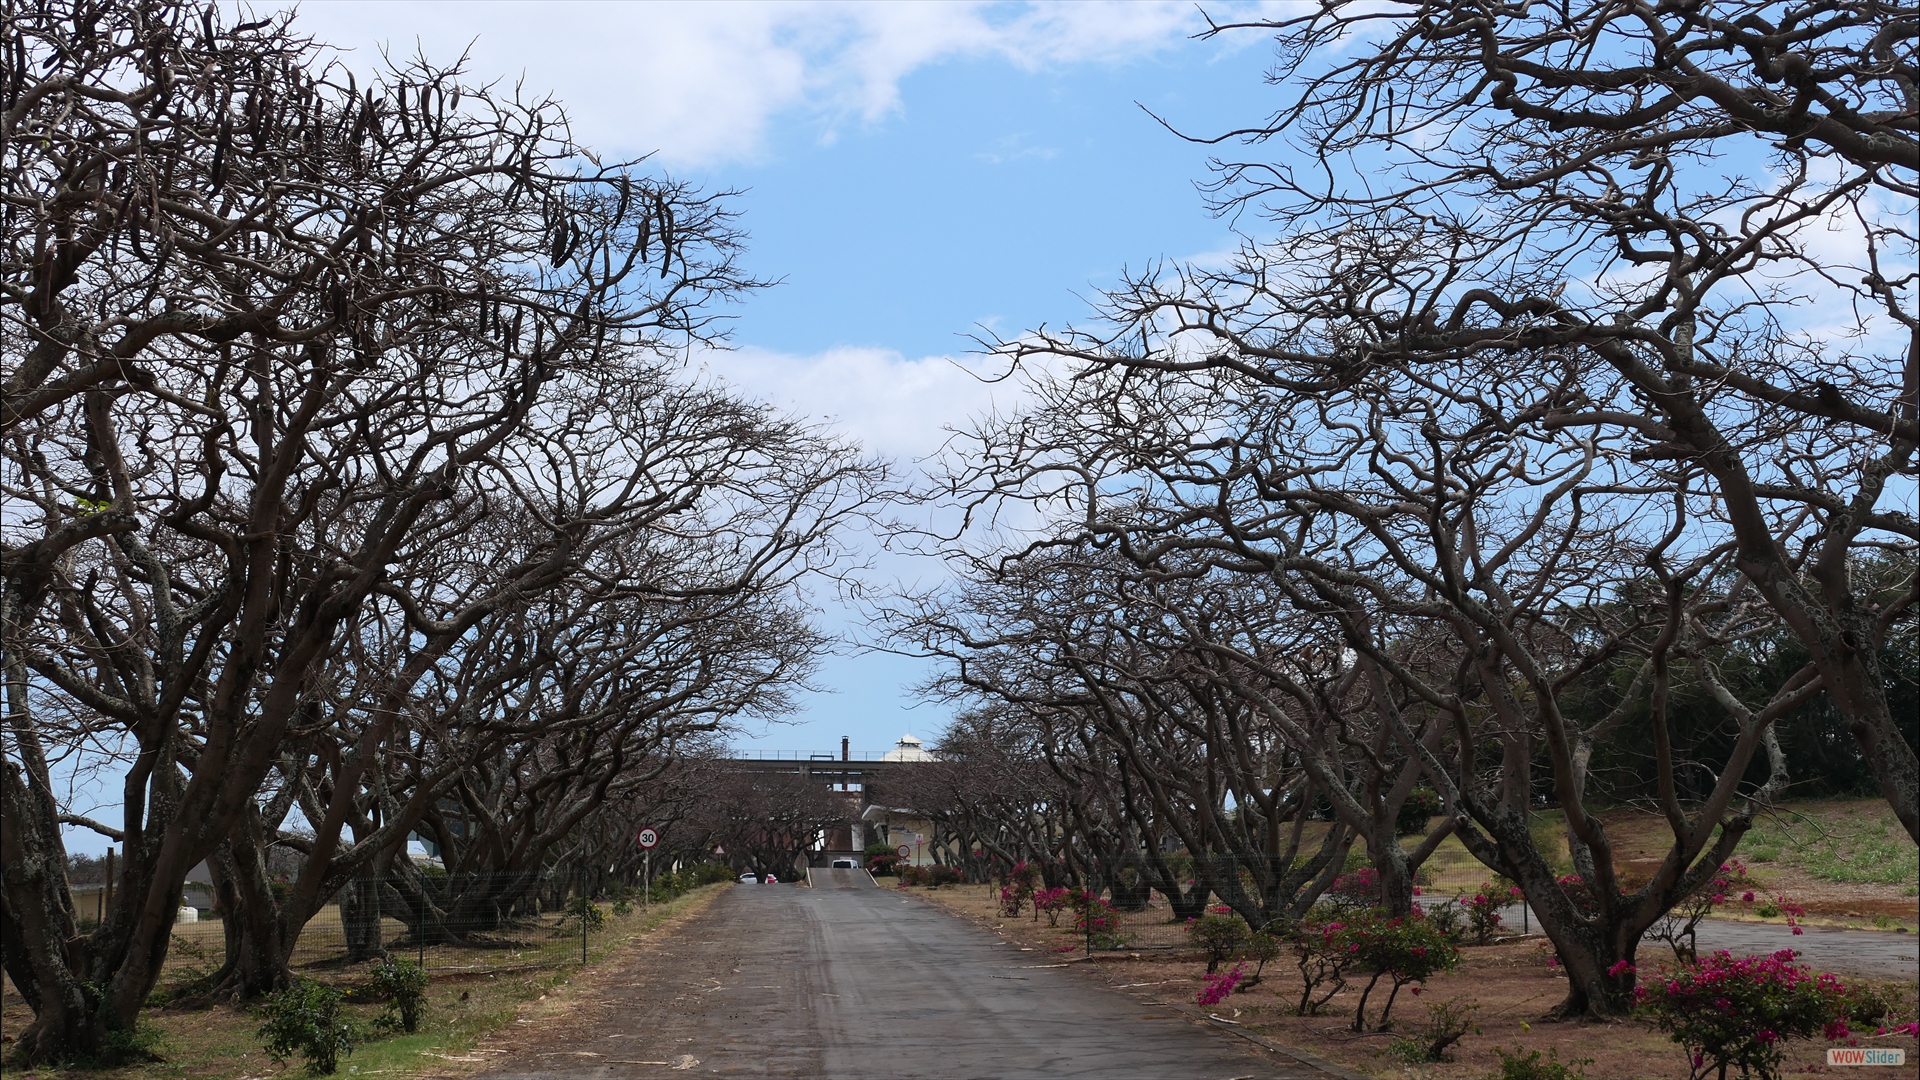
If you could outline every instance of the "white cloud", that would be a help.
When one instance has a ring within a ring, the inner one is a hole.
[[[763,151],[769,126],[796,116],[818,126],[824,139],[846,122],[874,122],[901,110],[900,83],[912,70],[950,58],[994,56],[1028,70],[1071,64],[1124,62],[1175,45],[1200,25],[1195,7],[1185,2],[992,4],[701,3],[369,3],[311,0],[301,5],[300,25],[323,41],[348,50],[355,67],[372,67],[381,45],[400,55],[420,47],[433,60],[451,59],[471,47],[473,73],[512,82],[524,75],[530,94],[552,93],[568,106],[583,143],[613,154],[660,153],[668,164],[694,165],[753,158]]]
[[[890,349],[842,346],[811,355],[796,355],[753,347],[708,352],[695,356],[695,364],[713,377],[784,410],[817,421],[827,421],[871,451],[907,463],[937,453],[951,429],[967,429],[973,420],[1015,405],[1019,389],[1016,381],[990,382],[978,377],[993,370],[989,360],[940,356],[910,358]]]

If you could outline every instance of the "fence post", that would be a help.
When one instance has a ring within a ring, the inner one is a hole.
[[[584,867],[580,870],[580,905],[582,909],[580,916],[581,926],[581,955],[583,967],[587,962],[588,942],[588,920],[587,909],[592,905],[587,892],[587,876]]]

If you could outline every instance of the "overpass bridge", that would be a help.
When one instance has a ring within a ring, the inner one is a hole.
[[[883,823],[889,816],[873,803],[875,784],[883,786],[886,779],[916,765],[936,760],[916,737],[905,735],[890,751],[852,752],[843,737],[839,754],[768,751],[736,752],[720,760],[723,767],[737,773],[805,776],[851,804],[847,822],[828,830],[822,844],[804,855],[808,866],[830,869],[835,858],[864,859],[863,846],[868,831],[869,809],[877,810]]]

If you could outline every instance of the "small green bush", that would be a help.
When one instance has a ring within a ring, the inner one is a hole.
[[[343,993],[336,988],[310,980],[300,979],[287,989],[268,998],[263,1008],[265,1021],[258,1033],[265,1040],[265,1050],[277,1061],[286,1061],[297,1055],[305,1058],[309,1071],[318,1075],[331,1075],[337,1071],[339,1056],[351,1054],[359,1035],[343,1012]]]
[[[1283,941],[1283,936],[1271,926],[1266,930],[1253,932],[1241,954],[1243,960],[1253,962],[1256,966],[1253,974],[1242,979],[1236,988],[1236,992],[1244,992],[1263,981],[1265,965],[1279,958]]]
[[[420,1018],[425,1011],[429,978],[425,969],[410,960],[386,957],[374,964],[371,973],[370,991],[375,997],[387,1001],[388,1010],[378,1023],[386,1030],[399,1029],[411,1034],[417,1031]]]
[[[162,1060],[157,1052],[163,1041],[163,1034],[157,1026],[146,1020],[137,1020],[134,1029],[111,1029],[103,1033],[92,1053],[76,1057],[66,1063],[80,1068],[114,1068],[137,1064],[153,1063]]]
[[[567,903],[555,932],[556,936],[579,934],[582,922],[588,932],[598,932],[605,926],[606,915],[589,896],[577,895]]]
[[[1425,832],[1429,819],[1443,812],[1444,804],[1438,793],[1428,788],[1418,788],[1409,794],[1396,816],[1396,835],[1404,836]]]
[[[1204,952],[1207,962],[1206,974],[1216,974],[1221,963],[1239,954],[1249,943],[1252,934],[1246,922],[1224,905],[1216,905],[1208,908],[1201,916],[1188,919],[1187,928],[1190,941]]]
[[[681,875],[687,878],[687,888],[703,885],[732,881],[736,876],[730,867],[724,864],[704,862],[682,870]]]
[[[1431,926],[1451,943],[1458,945],[1463,941],[1466,933],[1467,916],[1462,904],[1465,894],[1459,894],[1452,903],[1441,903],[1425,909],[1425,916]]]
[[[1488,1080],[1585,1080],[1584,1066],[1592,1064],[1594,1059],[1571,1059],[1564,1064],[1557,1059],[1557,1050],[1549,1049],[1545,1058],[1539,1050],[1529,1051],[1516,1047],[1513,1055],[1496,1048],[1496,1053],[1501,1059],[1500,1072]]]
[[[1900,1010],[1904,997],[1896,990],[1888,991],[1871,985],[1864,984],[1849,988],[1846,1011],[1848,1020],[1863,1027],[1870,1027],[1880,1024],[1888,1015]]]
[[[1424,1026],[1392,1041],[1387,1049],[1389,1054],[1409,1063],[1439,1062],[1448,1060],[1448,1051],[1470,1032],[1479,1035],[1480,1029],[1473,1021],[1473,1015],[1481,1006],[1465,998],[1431,1003],[1428,1007],[1429,1016]]]

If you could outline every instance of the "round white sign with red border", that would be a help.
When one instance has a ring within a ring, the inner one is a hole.
[[[651,827],[643,827],[636,835],[636,840],[639,847],[644,850],[650,850],[657,846],[659,839],[658,831]]]
[[[899,856],[904,857],[910,856],[912,851],[910,846],[903,844],[897,847],[896,851]]]

